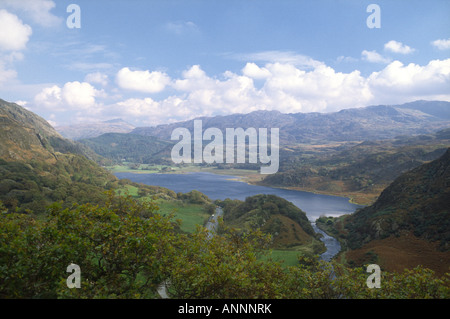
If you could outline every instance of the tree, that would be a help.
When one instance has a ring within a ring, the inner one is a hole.
[[[94,206],[89,204],[77,205],[70,209],[64,209],[57,202],[47,209],[48,219],[44,221],[36,220],[31,216],[20,214],[1,214],[0,228],[0,298],[53,298],[60,297],[91,298],[116,298],[120,297],[131,298],[153,296],[157,286],[165,276],[165,270],[172,255],[172,244],[175,237],[174,224],[170,219],[154,213],[156,206],[152,203],[137,203],[129,197],[116,198],[110,194],[110,199],[104,207]],[[82,289],[68,289],[65,282],[67,266],[73,263],[79,265],[82,273]]]
[[[169,281],[169,292],[172,297],[177,298],[276,298],[282,297],[282,286],[285,276],[283,269],[279,263],[262,261],[259,257],[267,246],[269,238],[258,231],[247,234],[243,236],[229,230],[220,235],[216,235],[211,238],[205,229],[200,227],[197,232],[183,240],[181,249],[170,266]]]

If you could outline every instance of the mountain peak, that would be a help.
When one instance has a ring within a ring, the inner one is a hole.
[[[135,127],[131,124],[127,122],[120,118],[115,118],[117,119],[113,119],[95,123],[77,124],[66,126],[57,127],[57,130],[65,137],[74,140],[79,140],[87,138],[94,138],[106,133],[128,133],[132,131]]]
[[[120,118],[116,118],[116,119],[107,120],[102,122],[102,123],[113,124],[120,123],[124,123],[130,125],[132,124],[130,124],[124,120]]]
[[[406,135],[429,134],[448,127],[450,123],[450,102],[430,101],[418,101],[411,104],[395,105],[376,105],[364,107],[346,109],[333,113],[295,113],[287,114],[276,111],[259,110],[244,114],[236,114],[197,118],[203,120],[203,129],[214,127],[221,129],[235,127],[250,128],[280,128],[280,144],[314,142],[347,141],[358,141],[394,138],[399,135]],[[193,128],[193,120],[148,127],[140,127],[133,130],[133,134],[153,136],[163,139],[170,139],[171,133],[175,127]]]

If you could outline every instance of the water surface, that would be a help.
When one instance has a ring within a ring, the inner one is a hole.
[[[114,173],[120,179],[126,178],[134,182],[164,187],[177,192],[187,193],[193,190],[197,190],[203,193],[213,200],[218,199],[223,200],[227,198],[243,200],[247,197],[259,194],[272,194],[283,198],[291,202],[305,212],[315,231],[324,235],[321,239],[328,250],[319,257],[324,260],[329,261],[341,250],[339,242],[334,238],[330,236],[318,229],[314,222],[317,218],[323,215],[336,217],[345,214],[352,213],[361,206],[350,203],[348,198],[326,195],[317,194],[301,191],[276,188],[263,186],[251,185],[241,181],[236,176],[221,175],[202,172],[197,173],[179,174],[146,174],[124,173]]]
[[[322,215],[336,217],[345,214],[353,213],[360,206],[349,202],[349,198],[328,195],[316,194],[308,192],[253,185],[237,180],[236,176],[221,175],[203,172],[198,173],[176,174],[146,174],[124,173],[114,173],[119,179],[126,178],[132,181],[149,185],[161,186],[177,192],[187,193],[193,190],[197,190],[203,193],[213,200],[218,199],[223,200],[227,198],[243,200],[247,197],[259,194],[272,194],[284,198],[303,210],[306,214],[309,220],[314,221]]]

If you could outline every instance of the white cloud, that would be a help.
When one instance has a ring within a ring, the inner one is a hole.
[[[246,113],[256,110],[278,110],[285,113],[310,112],[325,112],[338,111],[344,108],[359,107],[375,104],[385,104],[402,103],[416,99],[436,99],[450,101],[450,59],[430,61],[427,65],[410,64],[404,65],[398,61],[394,61],[366,78],[357,70],[347,73],[339,72],[328,66],[322,64],[311,70],[305,70],[295,65],[287,63],[268,63],[261,65],[251,62],[246,63],[239,74],[229,71],[224,72],[221,77],[211,77],[197,64],[183,71],[181,78],[172,80],[170,86],[177,93],[160,100],[155,100],[150,98],[136,99],[125,99],[105,108],[108,116],[130,117],[144,125],[154,125],[204,116],[224,115],[234,113]],[[258,89],[254,84],[256,78],[264,83]]]
[[[0,50],[9,51],[17,51],[25,49],[30,37],[32,33],[32,30],[30,26],[25,24],[15,15],[3,9],[0,12]]]
[[[22,100],[18,100],[13,103],[15,103],[23,107],[24,107],[29,103],[26,101]]]
[[[53,127],[57,127],[58,125],[56,124],[58,123],[52,120],[47,120],[48,123]]]
[[[108,76],[105,74],[98,72],[94,72],[96,73],[90,73],[85,76],[85,81],[91,83],[95,84],[99,84],[102,86],[106,86],[108,83]]]
[[[375,51],[371,51],[363,50],[361,54],[363,60],[365,60],[372,63],[377,63],[386,64],[392,61],[388,58],[386,58],[381,55]]]
[[[61,95],[65,103],[66,103],[71,107],[82,109],[87,109],[95,105],[95,98],[99,93],[91,84],[84,82],[81,83],[77,81],[73,82],[67,82],[62,89]]]
[[[172,85],[174,88],[180,91],[194,91],[200,89],[207,89],[215,87],[218,82],[215,80],[207,76],[205,72],[203,71],[199,65],[194,65],[188,70],[182,72],[183,79],[179,79],[175,81]]]
[[[46,0],[0,0],[0,8],[7,8],[12,10],[16,10],[23,13],[35,23],[42,26],[49,27],[53,27],[61,23],[62,19],[49,12],[56,6],[54,1]]]
[[[62,100],[61,97],[61,88],[56,85],[53,86],[44,88],[40,93],[39,93],[35,96],[34,100],[35,104],[39,107],[50,108],[54,108],[60,105]]]
[[[346,63],[353,63],[358,61],[359,60],[353,57],[347,56],[340,56],[335,60],[339,63],[345,62]]]
[[[15,70],[8,68],[8,67],[4,61],[3,62],[0,56],[0,86],[11,81],[11,80],[16,79],[17,75],[17,73]]]
[[[96,97],[101,96],[101,97],[105,96],[103,92],[95,89],[92,85],[86,82],[73,81],[75,82],[66,82],[62,88],[56,85],[44,88],[42,91],[35,96],[34,101],[35,106],[57,111],[78,110],[91,110],[99,105],[96,102]]]
[[[362,106],[372,98],[365,79],[361,75],[359,71],[354,71],[350,73],[345,73],[337,72],[332,68],[328,66],[322,65],[309,72],[298,69],[292,65],[275,63],[265,66],[272,73],[272,77],[267,80],[263,88],[272,105],[279,105],[280,111],[289,112],[335,111],[344,105]]]
[[[97,90],[87,81],[104,80],[103,74],[88,74],[83,82],[69,82],[62,86],[48,86],[35,97],[34,104],[55,112],[59,110],[84,111],[78,114],[86,118],[91,114],[99,114],[104,118],[121,117],[142,125],[154,125],[189,119],[202,116],[224,115],[234,113],[246,113],[256,110],[278,110],[285,113],[310,112],[330,112],[353,107],[361,107],[369,105],[402,103],[417,99],[433,99],[450,101],[450,59],[430,61],[427,65],[409,64],[405,65],[398,61],[394,61],[365,77],[357,70],[350,72],[339,72],[323,63],[312,69],[306,70],[291,63],[268,63],[261,65],[251,62],[246,63],[239,73],[228,71],[217,77],[210,76],[197,64],[186,69],[180,78],[170,79],[168,75],[155,71],[131,71],[127,68],[122,69],[125,74],[118,72],[117,82],[130,89],[151,92],[167,90],[168,96],[160,99],[123,97],[119,95],[113,96]],[[144,88],[137,86],[140,80]],[[257,88],[254,80],[259,80]],[[106,104],[105,97],[110,101]],[[119,80],[126,80],[123,84]]]
[[[184,120],[196,116],[193,110],[188,108],[185,101],[178,97],[169,97],[161,101],[156,101],[150,98],[146,98],[140,99],[136,98],[132,98],[120,101],[105,108],[105,114],[110,117],[132,118],[137,123],[140,125],[154,125]]]
[[[74,62],[65,66],[69,69],[73,70],[85,72],[93,72],[99,70],[104,70],[113,68],[113,65],[109,63],[103,62],[94,63],[82,62]]]
[[[175,22],[169,22],[164,25],[164,29],[171,33],[178,35],[184,35],[188,33],[192,33],[200,31],[199,30],[197,26],[194,22],[190,21],[179,21]]]
[[[434,41],[431,42],[432,45],[440,50],[446,50],[450,49],[450,38],[446,39],[438,39]]]
[[[412,63],[405,65],[399,61],[395,61],[391,63],[381,71],[372,73],[368,79],[370,88],[379,103],[401,103],[408,100],[425,99],[433,100],[433,99],[450,101],[450,59],[445,60],[433,60],[424,66]]]
[[[391,40],[384,45],[384,48],[386,51],[390,51],[396,53],[405,54],[409,54],[415,51],[415,50],[408,46],[400,42],[393,40]]]
[[[243,69],[242,68],[242,72],[244,75],[254,79],[263,79],[267,78],[271,75],[270,71],[265,68],[261,68],[254,63],[247,63]]]
[[[120,88],[129,90],[142,92],[147,93],[154,93],[161,92],[170,82],[170,78],[167,74],[157,71],[150,72],[149,70],[143,71],[138,70],[136,71],[132,71],[128,68],[124,67],[117,73],[116,80],[117,83]]]
[[[243,54],[231,54],[230,56],[235,59],[242,61],[258,62],[279,63],[286,63],[294,65],[299,67],[306,68],[314,68],[324,64],[322,62],[314,59],[310,57],[293,52],[289,51],[282,51],[275,50],[271,51],[266,51],[258,52]]]

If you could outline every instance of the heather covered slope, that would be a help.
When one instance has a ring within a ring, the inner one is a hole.
[[[438,159],[429,163],[420,166],[402,175],[383,191],[376,202],[372,205],[348,217],[346,221],[346,227],[351,234],[348,238],[349,247],[353,248],[375,239],[385,238],[397,234],[401,230],[411,230],[416,236],[439,242],[439,247],[444,251],[450,250],[450,148],[446,153]]]
[[[388,187],[381,194],[375,203],[358,211],[351,215],[331,221],[336,233],[350,250],[344,253],[347,262],[357,264],[372,262],[378,263],[386,269],[400,271],[404,268],[413,268],[419,264],[432,269],[441,274],[447,272],[450,264],[450,148],[438,159],[420,166],[400,176]]]

